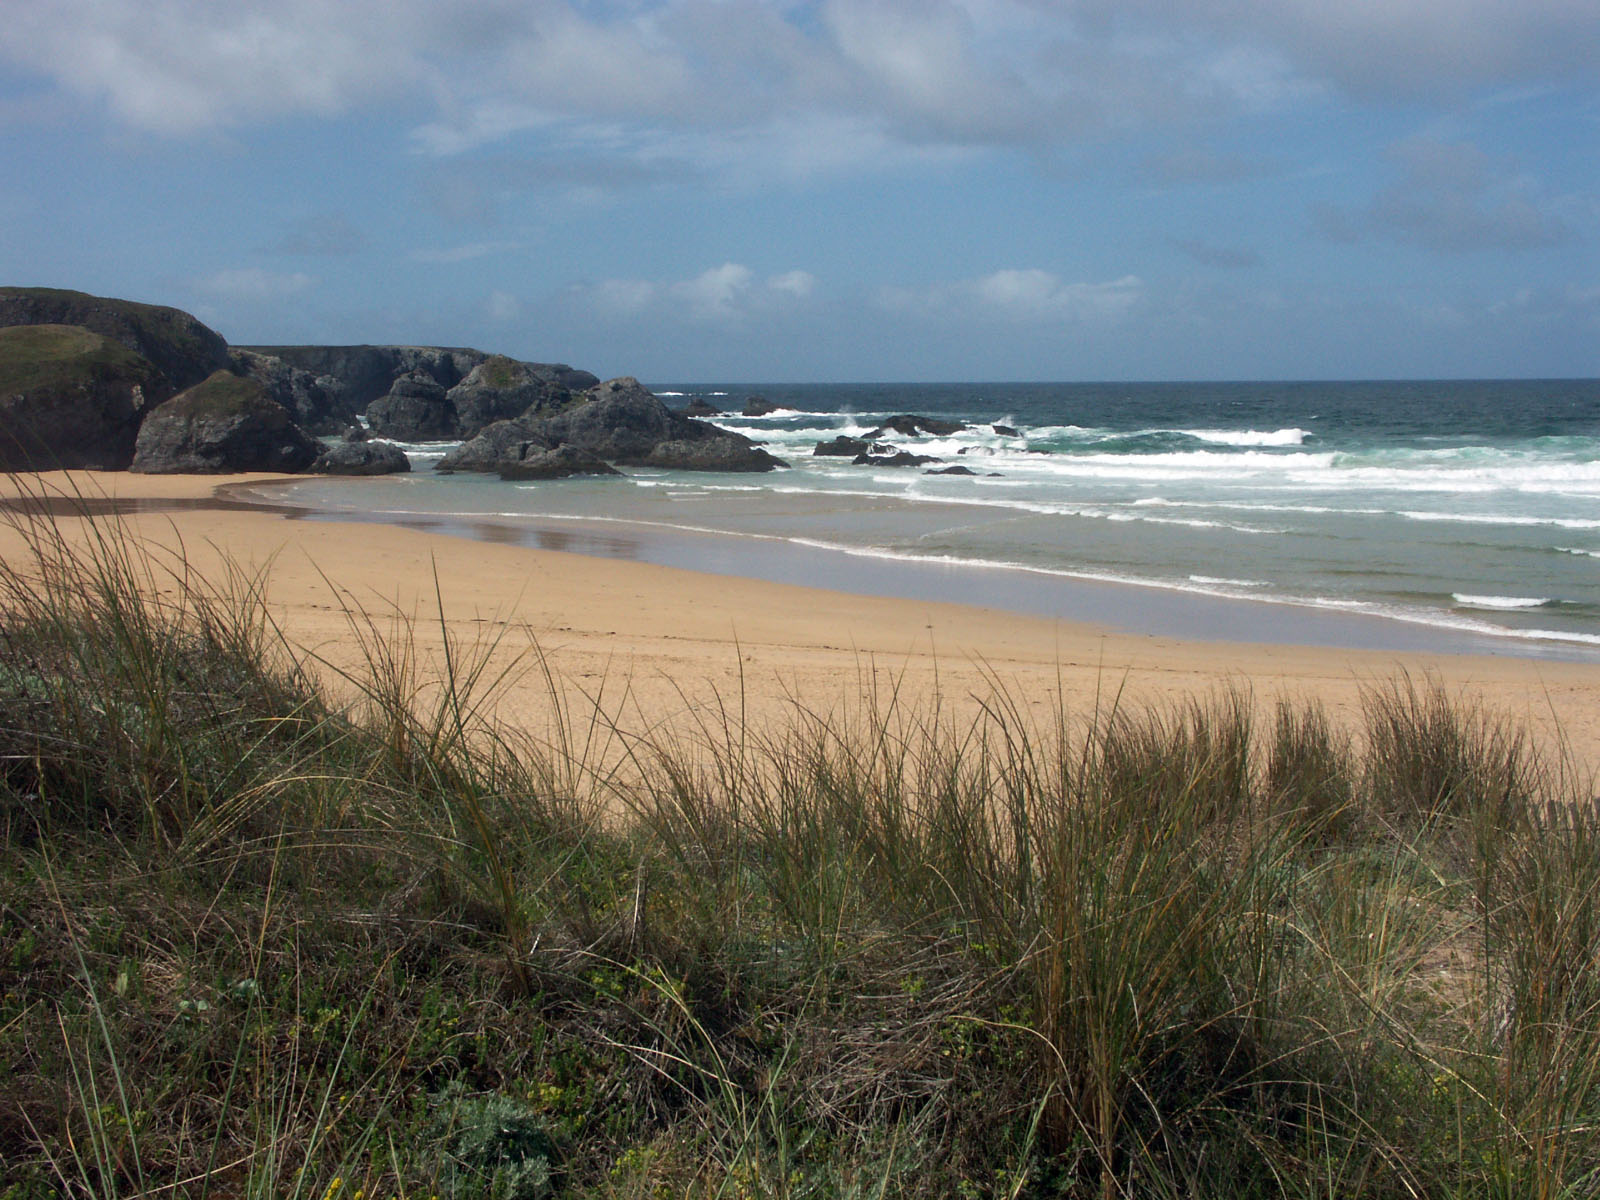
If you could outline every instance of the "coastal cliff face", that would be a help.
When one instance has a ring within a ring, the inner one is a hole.
[[[77,326],[107,337],[149,361],[159,375],[145,395],[147,405],[157,404],[176,392],[200,382],[216,371],[230,368],[226,340],[190,314],[177,309],[91,295],[77,291],[43,288],[0,287],[0,327],[44,325]]]
[[[22,471],[61,467],[106,470],[124,470],[131,460],[141,413],[151,392],[159,393],[167,383],[150,361],[111,338],[76,325],[38,324],[0,329],[0,471]]]
[[[741,435],[671,411],[632,376],[601,382],[594,374],[560,363],[525,362],[468,348],[388,345],[236,347],[182,310],[58,289],[0,287],[0,470],[125,469],[151,473],[327,470],[350,474],[410,469],[398,447],[328,450],[315,440],[347,430],[364,414],[374,433],[396,441],[468,440],[439,466],[542,478],[613,471],[612,464],[713,471],[764,471],[787,465]]]
[[[457,384],[478,364],[490,356],[472,348],[389,345],[334,346],[330,345],[266,346],[251,345],[237,348],[279,360],[314,377],[332,378],[342,390],[342,400],[353,412],[364,412],[373,401],[387,394],[398,379],[420,373],[447,390]]]

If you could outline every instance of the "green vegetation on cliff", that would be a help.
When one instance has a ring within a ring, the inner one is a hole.
[[[0,287],[0,327],[47,324],[80,326],[110,338],[152,362],[167,384],[160,397],[198,382],[214,371],[228,367],[227,346],[223,338],[190,314],[179,309],[87,294],[63,289],[14,287]]]
[[[0,327],[0,396],[55,391],[117,381],[145,384],[155,378],[155,370],[147,360],[114,340],[79,326],[57,325]]]

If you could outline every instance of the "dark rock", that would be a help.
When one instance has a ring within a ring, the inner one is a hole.
[[[601,384],[584,392],[584,402],[559,414],[532,422],[532,426],[553,444],[571,443],[601,458],[617,461],[643,457],[657,444],[675,436],[674,416],[659,399],[631,377],[621,377]],[[690,419],[679,417],[678,422],[690,424]]]
[[[400,448],[391,443],[371,441],[346,441],[325,450],[308,469],[312,473],[340,475],[367,476],[409,472],[411,468],[410,460]]]
[[[496,422],[484,427],[477,436],[448,452],[435,464],[435,469],[442,472],[464,471],[497,472],[503,463],[520,461],[530,455],[553,449],[554,444],[536,437],[528,421],[511,420]]]
[[[618,471],[602,460],[568,443],[549,450],[534,449],[524,458],[516,462],[508,461],[498,464],[498,474],[503,481],[522,481],[565,478],[575,475],[621,475]]]
[[[366,428],[358,424],[352,424],[343,431],[342,440],[346,443],[362,443],[369,440],[370,435]]]
[[[222,337],[191,315],[178,309],[90,295],[76,291],[42,288],[0,287],[0,327],[35,325],[65,325],[82,327],[115,341],[150,362],[156,370],[144,392],[146,408],[156,405],[177,391],[199,383],[215,371],[229,368],[228,346]]]
[[[1015,437],[1020,436],[1018,430],[1011,426],[1003,424],[993,424],[991,427],[994,433],[1001,436]]]
[[[75,468],[122,471],[132,461],[140,411],[145,405],[149,387],[162,388],[166,383],[152,363],[112,338],[78,326],[40,324],[0,329],[0,471],[25,471]]]
[[[696,397],[679,411],[684,416],[698,418],[703,418],[723,415],[722,411],[700,397]]]
[[[251,346],[242,348],[279,359],[316,377],[331,377],[342,390],[341,402],[350,412],[362,412],[375,400],[389,393],[397,380],[419,372],[446,390],[458,384],[476,365],[490,356],[471,348],[386,345],[361,345],[357,346]]]
[[[926,470],[924,474],[933,475],[974,476],[978,473],[962,465],[953,465],[948,467]]]
[[[631,460],[637,465],[670,469],[733,472],[761,472],[788,467],[787,463],[749,440],[735,434],[730,437],[677,439],[659,443],[642,459]]]
[[[511,364],[516,361],[470,348],[385,345],[356,346],[253,346],[248,349],[279,358],[320,377],[335,379],[346,392],[346,402],[353,411],[362,411],[373,401],[388,393],[396,380],[419,371],[448,390],[465,381],[475,368],[494,357]],[[573,393],[595,386],[600,381],[594,374],[562,364],[522,363],[531,375]]]
[[[813,451],[813,456],[842,457],[852,457],[869,452],[870,445],[866,440],[840,435],[830,441],[817,443]]]
[[[460,435],[455,407],[443,386],[424,372],[417,371],[397,380],[386,395],[375,400],[368,406],[366,415],[370,430],[380,436],[409,442],[453,439]]]
[[[900,451],[889,455],[871,454],[861,454],[852,459],[853,465],[867,465],[877,467],[913,467],[943,461],[934,456],[921,455],[904,451]]]
[[[139,430],[131,470],[147,473],[301,472],[319,457],[323,447],[292,422],[283,407],[267,397],[259,383],[219,370],[200,384],[178,395],[148,414]]]
[[[476,365],[461,382],[449,390],[448,397],[455,410],[459,437],[470,438],[495,421],[515,419],[526,414],[553,414],[578,402],[570,385],[581,377],[590,380],[583,387],[590,387],[599,382],[586,372],[577,372],[563,364],[541,364],[521,362],[496,354]]]
[[[312,374],[274,357],[246,350],[230,351],[231,370],[236,374],[252,379],[261,384],[266,394],[285,408],[300,427],[315,436],[334,435],[356,419],[357,413],[346,406],[342,388],[331,392]]]
[[[912,414],[901,414],[891,418],[878,428],[865,436],[872,438],[877,437],[887,432],[895,432],[905,436],[916,436],[922,434],[937,436],[947,436],[964,430],[969,427],[960,421],[949,421]]]
[[[673,412],[632,377],[623,377],[592,387],[582,394],[580,403],[549,416],[531,416],[493,423],[438,462],[437,470],[499,471],[504,463],[525,461],[555,447],[570,446],[600,460],[627,465],[706,470],[764,470],[785,465],[743,436]]]
[[[769,415],[780,410],[780,406],[773,404],[764,397],[758,395],[747,397],[741,414],[747,417],[757,417]]]

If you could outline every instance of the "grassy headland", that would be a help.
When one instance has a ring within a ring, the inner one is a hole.
[[[0,563],[0,1006],[0,1165],[7,1195],[377,1196],[1592,1196],[1600,1182],[1600,822],[1590,782],[1535,754],[1517,728],[1421,679],[1371,689],[1356,728],[1290,702],[1265,721],[1238,691],[1137,711],[1107,697],[1090,711],[1034,707],[997,675],[975,722],[885,688],[825,714],[796,703],[785,723],[745,722],[737,696],[689,733],[655,734],[597,700],[586,708],[536,653],[515,682],[490,646],[445,638],[442,669],[425,669],[406,630],[352,611],[340,685],[277,630],[258,573],[199,574],[107,524],[70,540],[50,521],[18,518],[30,554]],[[530,680],[550,695],[547,725],[535,734],[494,722],[496,688]]]

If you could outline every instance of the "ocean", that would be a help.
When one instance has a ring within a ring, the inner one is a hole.
[[[410,445],[414,474],[375,480],[299,480],[278,496],[316,514],[415,524],[476,536],[849,590],[958,601],[1172,636],[1600,659],[1600,380],[1295,383],[658,385],[652,389],[675,408],[698,398],[727,412],[714,421],[763,442],[793,469],[754,476],[630,470],[626,477],[523,483],[430,471],[448,444]],[[811,454],[818,441],[865,434],[901,412],[959,421],[968,427],[946,436],[885,434],[877,440],[973,472],[939,476],[917,467],[871,467]],[[757,393],[779,409],[762,418],[737,415]]]

